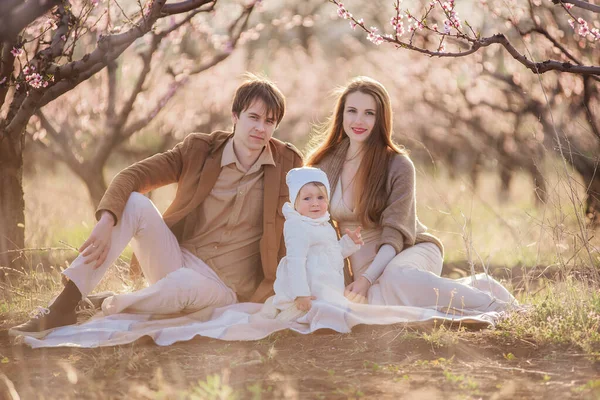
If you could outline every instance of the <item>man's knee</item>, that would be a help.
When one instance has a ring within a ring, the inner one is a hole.
[[[130,195],[126,204],[126,207],[130,207],[132,206],[138,208],[153,207],[154,209],[154,205],[150,199],[142,194],[138,192],[132,192]]]
[[[132,217],[134,218],[149,214],[150,213],[156,213],[160,215],[153,202],[147,197],[140,193],[136,192],[132,192],[129,197],[123,212],[123,218]]]

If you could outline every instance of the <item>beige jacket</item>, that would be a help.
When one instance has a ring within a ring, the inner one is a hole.
[[[178,183],[175,198],[163,215],[164,221],[181,243],[188,239],[187,235],[195,231],[196,219],[188,217],[205,199],[212,189],[221,171],[220,163],[224,145],[234,133],[218,131],[210,134],[192,133],[169,151],[155,155],[132,165],[122,171],[114,178],[102,199],[96,212],[96,218],[99,219],[101,210],[109,210],[119,221],[131,192],[146,193],[159,187],[173,183]],[[263,279],[250,301],[255,302],[263,302],[273,293],[273,285],[279,260],[285,255],[285,247],[283,239],[283,227],[285,220],[281,210],[288,197],[288,192],[285,182],[286,174],[290,169],[302,166],[303,161],[299,152],[290,144],[272,138],[269,144],[276,166],[264,165],[264,193],[263,234],[260,245]]]
[[[387,179],[388,198],[386,207],[381,216],[379,224],[383,229],[379,245],[388,244],[392,245],[398,254],[404,249],[419,243],[428,242],[433,243],[439,247],[443,257],[444,250],[443,245],[438,238],[428,233],[426,227],[418,219],[416,212],[416,176],[414,164],[407,155],[399,154],[391,159]],[[329,178],[334,177],[331,168],[331,155],[319,163],[319,168],[326,172]],[[331,187],[335,189],[337,182],[331,182]]]

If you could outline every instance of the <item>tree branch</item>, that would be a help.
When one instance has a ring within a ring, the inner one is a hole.
[[[597,119],[594,117],[593,112],[591,105],[591,101],[593,89],[591,85],[589,77],[583,77],[584,90],[583,103],[585,110],[586,119],[591,129],[598,139],[600,139],[600,130]]]
[[[153,0],[150,9],[149,15],[144,17],[140,17],[137,23],[128,31],[120,34],[101,36],[95,50],[85,55],[79,60],[71,62],[61,66],[53,66],[49,68],[47,72],[54,74],[56,80],[67,78],[71,78],[92,68],[99,63],[105,63],[117,57],[110,58],[108,54],[113,53],[115,49],[125,49],[141,36],[150,31],[159,16],[160,10],[167,0]]]
[[[17,136],[21,138],[27,124],[32,115],[36,110],[38,102],[42,94],[38,91],[32,91],[22,103],[15,115],[4,131],[5,135],[10,137]],[[13,140],[13,145],[17,147],[14,150],[14,154],[22,154],[22,140]]]
[[[188,0],[177,3],[166,4],[162,9],[161,17],[171,15],[184,13],[195,9],[209,3],[213,3],[213,8],[217,1],[218,0]]]
[[[13,68],[15,58],[11,52],[14,42],[4,42],[2,46],[0,58],[0,81],[5,79],[4,83],[0,84],[0,110],[5,102],[9,87],[10,79]]]
[[[109,61],[115,60],[124,51],[129,47],[129,43],[119,47],[105,55],[106,59],[101,62],[96,63],[90,68],[79,74],[73,80],[64,80],[54,85],[45,92],[42,98],[39,106],[40,108],[64,94],[92,76],[103,69]]]
[[[165,95],[159,100],[154,108],[145,116],[130,124],[123,130],[122,134],[123,140],[124,140],[145,127],[159,114],[168,102],[177,92],[177,91],[187,83],[189,79],[189,76],[186,76],[179,81],[172,83],[169,89]]]
[[[69,22],[75,18],[72,12],[72,7],[69,1],[63,0],[62,4],[56,9],[59,16],[59,22],[56,30],[52,38],[50,45],[42,51],[36,54],[36,58],[37,58],[43,61],[50,61],[62,55],[66,41],[62,39],[63,35],[68,37],[69,31]]]
[[[107,64],[108,88],[107,99],[106,118],[106,125],[109,125],[115,119],[116,113],[116,79],[117,61],[113,60]]]
[[[137,79],[133,89],[129,97],[123,106],[122,109],[113,125],[114,129],[121,130],[127,121],[132,110],[135,102],[138,96],[143,90],[144,83],[151,69],[151,61],[155,52],[157,49],[161,39],[155,35],[152,35],[151,43],[149,48],[146,53],[140,55],[143,62],[143,66]]]
[[[552,60],[548,60],[541,62],[533,62],[519,52],[509,41],[504,34],[497,34],[490,37],[482,38],[475,41],[469,50],[455,53],[432,51],[421,48],[402,41],[401,40],[384,37],[383,40],[396,45],[399,47],[404,48],[428,55],[442,58],[455,58],[467,56],[476,52],[481,48],[490,46],[493,44],[498,44],[504,47],[511,56],[520,63],[535,73],[544,73],[550,71],[557,71],[583,75],[600,75],[600,66],[591,66],[575,65],[568,62],[561,62]]]
[[[7,3],[2,5],[2,11],[0,14],[0,42],[11,41],[28,25],[54,7],[61,4],[61,0],[34,0],[19,2],[12,0]],[[21,3],[17,6],[15,3]]]
[[[36,114],[40,120],[42,126],[46,131],[55,143],[57,143],[61,151],[60,154],[48,146],[44,147],[50,151],[55,158],[63,161],[68,164],[71,169],[75,171],[81,167],[81,164],[74,155],[70,145],[67,139],[68,137],[72,137],[72,132],[64,132],[65,127],[61,133],[57,131],[46,117],[42,110],[38,110]]]
[[[568,62],[561,62],[553,60],[548,60],[541,62],[534,62],[529,60],[526,56],[522,54],[512,45],[504,34],[499,33],[489,37],[479,38],[473,38],[461,33],[454,35],[434,31],[439,35],[467,42],[471,46],[468,50],[454,53],[428,50],[400,40],[399,36],[381,36],[372,31],[365,26],[364,22],[356,20],[354,16],[350,16],[352,22],[370,35],[375,35],[378,41],[390,43],[395,45],[400,48],[404,48],[434,57],[454,58],[467,56],[476,52],[480,49],[486,47],[496,44],[503,46],[508,53],[516,60],[527,68],[537,74],[541,74],[550,71],[557,71],[588,76],[591,75],[600,75],[600,66],[593,66],[575,65]],[[343,7],[338,0],[327,0],[339,7]],[[568,0],[571,2],[581,0]]]
[[[176,93],[179,89],[187,84],[190,76],[200,73],[211,68],[219,63],[229,57],[237,43],[242,33],[246,27],[250,16],[254,9],[254,5],[247,6],[237,19],[227,28],[231,38],[231,45],[230,49],[215,56],[209,61],[193,69],[183,78],[178,81],[173,83],[165,95],[160,99],[155,107],[151,110],[149,114],[132,123],[124,130],[122,134],[126,139],[146,126],[156,117],[168,102]]]
[[[586,1],[580,0],[552,0],[554,4],[572,4],[576,7],[584,9],[591,11],[595,13],[600,13],[600,6],[592,4]]]

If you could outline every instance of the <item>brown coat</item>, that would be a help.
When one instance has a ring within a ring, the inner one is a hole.
[[[386,183],[388,195],[386,207],[382,213],[378,226],[382,227],[382,233],[378,248],[385,243],[394,247],[397,253],[416,244],[426,242],[437,245],[443,256],[444,250],[442,242],[436,237],[427,232],[427,228],[419,221],[416,211],[416,174],[414,165],[408,156],[404,154],[397,154],[390,161]],[[337,183],[332,168],[333,156],[329,155],[318,166],[330,177],[332,190],[335,190]]]
[[[212,189],[221,171],[220,163],[224,145],[233,133],[217,131],[210,134],[192,133],[169,151],[155,155],[132,165],[122,171],[114,178],[102,199],[96,212],[96,216],[99,220],[101,210],[110,211],[119,221],[131,192],[146,193],[159,187],[173,183],[178,183],[175,198],[163,215],[164,221],[182,244],[188,238],[184,235],[195,231],[196,219],[188,217],[205,199]],[[285,182],[286,174],[290,169],[302,166],[302,156],[292,145],[272,138],[269,144],[276,166],[264,165],[264,193],[263,234],[260,244],[263,278],[250,301],[255,302],[264,302],[273,292],[273,285],[279,260],[285,255],[283,235],[284,219],[281,208],[288,198],[288,191]]]

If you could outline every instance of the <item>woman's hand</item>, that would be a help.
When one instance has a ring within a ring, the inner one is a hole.
[[[363,245],[365,241],[363,241],[360,233],[362,228],[363,227],[359,226],[353,231],[348,230],[350,229],[346,229],[345,232],[353,241],[355,244],[359,245]]]
[[[368,279],[363,276],[361,276],[346,287],[344,294],[347,299],[353,302],[366,304],[368,303],[367,298],[368,291],[371,285]]]
[[[92,267],[95,269],[102,265],[106,258],[110,249],[112,233],[115,221],[111,213],[104,211],[100,219],[92,231],[89,238],[83,243],[79,249],[80,254],[84,257],[85,264],[93,263]]]
[[[305,311],[307,312],[311,309],[312,305],[312,300],[314,300],[317,298],[314,296],[304,296],[300,297],[297,297],[294,302],[295,302],[296,307],[301,311]]]

